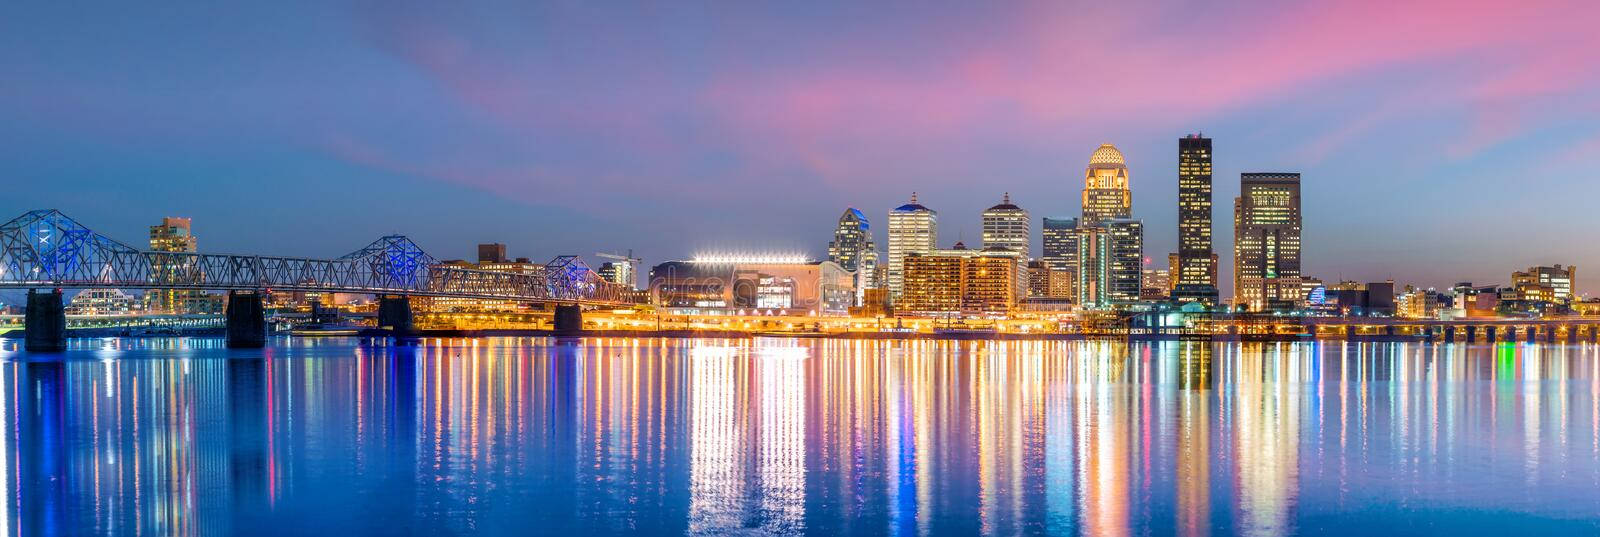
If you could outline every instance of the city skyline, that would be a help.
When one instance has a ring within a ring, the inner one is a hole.
[[[717,12],[668,7],[649,21],[626,19],[602,6],[550,7],[493,18],[454,17],[425,6],[282,5],[257,11],[198,7],[157,12],[110,6],[88,12],[32,5],[2,23],[0,60],[22,75],[0,90],[2,168],[12,195],[0,204],[10,215],[45,206],[92,218],[96,228],[132,244],[161,216],[190,217],[204,240],[201,251],[336,256],[385,233],[405,233],[442,257],[471,258],[473,244],[496,241],[531,258],[633,249],[651,263],[707,251],[802,251],[821,259],[834,215],[851,206],[878,220],[913,191],[941,215],[941,247],[981,238],[979,213],[1005,191],[1034,217],[1074,217],[1083,152],[1103,143],[1117,144],[1133,169],[1133,203],[1146,228],[1145,254],[1157,268],[1177,244],[1175,137],[1201,131],[1215,143],[1213,223],[1226,222],[1240,173],[1288,169],[1304,174],[1305,273],[1331,282],[1387,280],[1442,288],[1459,281],[1505,284],[1510,270],[1559,263],[1595,267],[1600,253],[1585,247],[1600,150],[1600,74],[1576,67],[1596,63],[1600,43],[1582,24],[1598,15],[1589,3],[1535,2],[1503,7],[1422,2],[1386,9],[1375,21],[1366,3],[1239,4],[1183,13],[1171,6],[1033,6],[976,17],[952,7],[906,14],[837,5]],[[1225,294],[1230,293],[1232,229],[1220,224],[1212,237]],[[1110,65],[1119,75],[1097,85],[1071,84],[1076,75]],[[1579,274],[1579,293],[1600,283],[1588,271]],[[738,29],[729,35],[703,33],[708,26]]]

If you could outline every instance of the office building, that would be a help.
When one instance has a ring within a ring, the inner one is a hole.
[[[1070,281],[1075,281],[1078,267],[1078,218],[1051,218],[1047,217],[1042,219],[1041,233],[1042,239],[1042,249],[1040,259],[1052,269],[1067,271]],[[1065,297],[1071,297],[1074,293],[1070,287]]]
[[[199,290],[167,289],[153,289],[145,294],[145,309],[158,313],[185,314],[213,313],[220,310],[221,302],[219,297],[212,297]],[[151,252],[184,253],[193,253],[197,251],[197,239],[192,233],[191,218],[165,217],[160,224],[149,227],[149,243]],[[157,282],[176,282],[188,280],[189,272],[199,270],[192,256],[157,256],[152,259],[151,272]]]
[[[1005,193],[1001,203],[988,208],[982,214],[982,248],[1002,247],[1017,252],[1023,260],[1030,259],[1031,223],[1027,211],[1013,204],[1009,198],[1009,193]]]
[[[1072,297],[1072,272],[1063,268],[1056,268],[1045,261],[1036,259],[1028,263],[1026,273],[1028,283],[1027,298],[1055,298],[1068,299]]]
[[[898,300],[904,289],[903,259],[910,254],[921,254],[930,253],[937,249],[937,213],[918,203],[917,195],[913,192],[910,202],[890,211],[888,217],[888,266],[887,277],[891,300]]]
[[[1092,155],[1085,174],[1085,184],[1082,196],[1082,207],[1083,211],[1081,224],[1091,226],[1108,219],[1125,219],[1131,217],[1131,195],[1128,170],[1121,152],[1111,144],[1102,144]]]
[[[1147,269],[1142,270],[1142,278],[1140,296],[1141,300],[1165,300],[1170,297],[1171,289],[1171,269]]]
[[[1575,295],[1573,287],[1575,280],[1576,267],[1557,264],[1553,266],[1542,266],[1530,267],[1525,271],[1512,272],[1512,287],[1516,290],[1519,300],[1540,302],[1563,303],[1571,302]]]
[[[1301,278],[1301,179],[1299,173],[1243,173],[1241,177],[1241,196],[1235,199],[1235,218],[1234,305],[1247,307],[1251,311],[1291,308],[1303,305]]]
[[[876,247],[872,239],[869,221],[860,210],[848,207],[838,221],[834,233],[834,239],[828,244],[829,260],[849,271],[853,272],[857,294],[857,305],[862,304],[865,290],[877,287],[879,283],[876,278],[878,261]]]
[[[897,312],[936,314],[960,313],[969,314],[1001,314],[1011,311],[1022,298],[1026,287],[1019,270],[1021,265],[1015,252],[1002,248],[986,248],[982,250],[968,250],[959,247],[931,253],[909,254],[905,259],[905,291],[895,307]]]
[[[1172,298],[1180,302],[1201,302],[1207,304],[1216,304],[1218,297],[1216,274],[1217,257],[1212,248],[1212,140],[1195,134],[1179,138],[1178,249],[1175,265],[1171,265],[1174,276],[1171,289]]]
[[[1143,275],[1143,226],[1140,220],[1124,218],[1103,220],[1101,224],[1109,231],[1110,241],[1110,257],[1106,262],[1108,273],[1108,302],[1100,305],[1126,304],[1140,300]]]
[[[501,263],[507,261],[506,248],[506,244],[496,243],[477,244],[477,261],[479,264],[492,263]]]

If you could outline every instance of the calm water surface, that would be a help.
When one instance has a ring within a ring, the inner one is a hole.
[[[592,339],[572,341],[533,338],[431,341],[412,349],[353,339],[277,340],[264,350],[236,351],[208,339],[77,341],[70,352],[46,357],[21,353],[13,339],[0,346],[0,407],[6,432],[0,450],[5,534],[333,534],[895,534],[1277,535],[1308,534],[1595,535],[1600,527],[1600,352],[1593,345],[1255,344]]]

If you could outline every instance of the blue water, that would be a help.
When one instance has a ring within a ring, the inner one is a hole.
[[[1600,534],[1600,349],[1592,345],[1276,344],[589,339],[580,342],[528,339],[429,340],[419,348],[395,348],[355,339],[277,340],[261,351],[228,350],[209,339],[85,340],[63,355],[28,355],[9,342],[0,347],[4,533],[152,535],[719,534],[921,535],[1020,534],[1150,535],[1411,534],[1484,535]]]

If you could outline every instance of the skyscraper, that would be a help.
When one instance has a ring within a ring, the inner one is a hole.
[[[191,231],[191,218],[164,217],[160,224],[149,227],[149,241],[151,252],[190,253],[197,251],[197,240]],[[196,303],[204,298],[204,293],[197,290],[154,289],[145,294],[146,309],[167,313],[191,313],[198,307]],[[185,256],[155,256],[152,261],[151,270],[157,281],[174,282],[184,279],[186,271],[194,270],[192,258]]]
[[[888,217],[888,272],[887,277],[891,300],[898,299],[903,289],[904,279],[904,260],[906,255],[913,253],[925,254],[933,252],[937,247],[937,213],[919,204],[915,192],[909,202],[890,211]]]
[[[1082,195],[1082,225],[1095,225],[1106,219],[1131,217],[1131,193],[1129,183],[1129,176],[1122,153],[1111,144],[1102,144],[1092,155],[1085,174],[1085,185]]]
[[[1102,144],[1091,156],[1086,172],[1082,211],[1083,215],[1076,230],[1076,288],[1073,292],[1081,306],[1095,308],[1103,308],[1139,300],[1143,263],[1143,222],[1131,218],[1131,194],[1128,171],[1122,153],[1110,144]]]
[[[1042,219],[1042,254],[1040,258],[1052,271],[1062,271],[1066,273],[1067,281],[1064,292],[1051,294],[1052,297],[1073,297],[1077,274],[1079,246],[1078,218],[1051,218],[1047,217]]]
[[[1215,276],[1215,257],[1212,248],[1212,140],[1193,133],[1178,140],[1179,158],[1178,228],[1179,249],[1174,269],[1177,278],[1174,282],[1172,297],[1181,302],[1201,302],[1214,305],[1218,298]]]
[[[853,207],[847,209],[839,219],[834,234],[834,240],[828,244],[829,259],[847,270],[871,273],[877,264],[877,254],[872,240],[869,221],[861,211]]]
[[[861,211],[852,207],[846,209],[839,219],[834,234],[834,239],[828,246],[829,260],[854,273],[855,285],[858,305],[865,290],[879,286],[876,277],[878,258],[875,245],[872,240],[869,221]]]
[[[1300,179],[1299,173],[1243,173],[1241,177],[1241,196],[1235,199],[1235,231],[1234,304],[1248,306],[1251,311],[1259,311],[1269,308],[1299,306],[1304,298],[1301,294],[1301,237],[1302,231]]]
[[[1031,238],[1031,223],[1027,211],[1011,203],[1009,193],[1005,193],[1001,203],[985,210],[982,214],[982,248],[1000,247],[1015,251],[1023,262],[1029,259]]]

